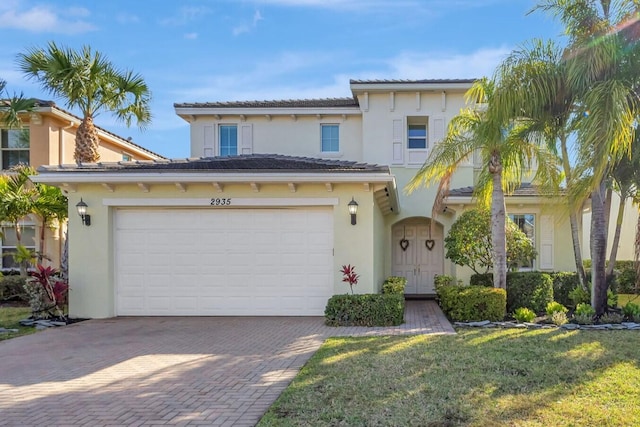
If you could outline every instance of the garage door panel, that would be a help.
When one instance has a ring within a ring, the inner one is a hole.
[[[117,315],[322,315],[327,301],[333,292],[333,214],[330,208],[306,209],[263,209],[245,210],[224,208],[215,210],[159,209],[124,209],[116,211],[116,269]]]

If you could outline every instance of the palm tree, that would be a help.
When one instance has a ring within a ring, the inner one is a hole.
[[[76,135],[76,145],[74,157],[77,162],[97,162],[100,157],[98,150],[98,133],[93,121],[100,112],[107,111],[112,113],[129,127],[134,118],[142,130],[151,121],[150,105],[150,92],[142,77],[128,70],[120,71],[98,51],[93,51],[89,46],[85,46],[79,51],[57,46],[54,42],[50,42],[46,48],[34,48],[18,55],[18,65],[28,78],[38,81],[42,87],[53,95],[64,99],[68,108],[80,110],[83,118]]]
[[[47,227],[51,226],[54,220],[61,224],[68,216],[67,198],[59,188],[39,183],[35,184],[36,194],[32,209],[33,213],[37,214],[40,219],[40,228],[38,262],[41,263],[46,254],[45,241],[45,231]]]
[[[583,184],[574,186],[572,196],[579,200],[590,194],[592,210],[591,225],[592,292],[591,301],[597,315],[601,315],[607,308],[606,257],[607,236],[605,195],[606,189],[606,178],[612,164],[616,164],[621,157],[630,150],[636,120],[640,105],[638,98],[640,78],[640,48],[636,42],[640,27],[636,18],[640,8],[637,0],[621,0],[615,3],[608,0],[547,0],[540,3],[538,8],[551,13],[565,25],[570,41],[565,58],[571,90],[577,94],[577,107],[578,172],[576,176],[585,177]]]
[[[571,89],[565,57],[566,51],[553,42],[534,39],[520,49],[513,51],[508,58],[501,63],[496,72],[497,78],[500,82],[500,88],[495,97],[496,110],[508,120],[525,118],[531,122],[531,129],[543,134],[551,151],[559,152],[567,190],[575,185],[568,144],[569,138],[573,131],[573,118],[576,106],[576,93]],[[568,197],[569,213],[575,264],[580,283],[586,290],[586,278],[583,265],[578,216],[581,211],[582,203]]]
[[[22,122],[20,115],[22,113],[32,111],[35,106],[35,100],[24,98],[23,94],[9,94],[6,88],[6,81],[0,78],[0,125],[9,128],[21,128]]]
[[[482,200],[486,201],[490,193],[491,216],[491,231],[493,252],[494,286],[500,288],[506,288],[507,263],[505,229],[506,220],[505,193],[509,194],[521,183],[523,175],[535,159],[539,164],[533,181],[544,183],[557,182],[558,178],[555,156],[533,138],[536,134],[529,132],[527,123],[506,123],[496,118],[494,103],[494,96],[497,90],[495,81],[486,78],[477,80],[465,96],[468,106],[450,121],[446,137],[434,147],[428,159],[407,186],[407,191],[411,192],[423,185],[427,186],[440,181],[438,200],[447,192],[450,179],[459,164],[464,161],[475,152],[479,152],[484,162],[476,187],[475,193]],[[474,108],[478,103],[489,105],[486,110]]]

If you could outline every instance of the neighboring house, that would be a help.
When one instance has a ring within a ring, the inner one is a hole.
[[[70,314],[83,317],[105,317],[117,315],[321,315],[330,295],[349,292],[339,270],[345,264],[354,265],[360,277],[355,292],[378,292],[385,277],[398,274],[408,278],[407,295],[434,295],[434,274],[451,274],[467,281],[471,271],[454,265],[444,258],[443,240],[458,214],[475,205],[470,193],[479,169],[476,159],[469,159],[456,173],[442,213],[430,218],[437,185],[408,195],[403,189],[444,135],[449,122],[464,106],[464,95],[474,80],[354,81],[350,84],[353,97],[334,99],[195,103],[175,104],[176,113],[190,123],[191,160],[159,162],[109,163],[41,168],[38,181],[74,188],[69,195],[71,208],[82,199],[87,203],[92,225],[84,228],[77,214],[69,218],[74,237],[70,242],[71,281]],[[507,210],[534,242],[539,255],[529,268],[549,271],[574,269],[567,214],[526,185],[507,200]],[[358,208],[354,219],[348,212],[355,202]]]
[[[23,127],[11,129],[0,128],[0,163],[2,167],[0,173],[7,173],[8,169],[19,164],[26,164],[36,168],[43,165],[53,165],[74,163],[73,157],[75,146],[75,134],[80,122],[80,118],[58,107],[52,101],[38,101],[35,109],[30,113],[25,113],[22,118]],[[98,128],[100,140],[100,155],[104,161],[123,161],[163,159],[163,157],[103,129]],[[14,226],[10,224],[1,224],[0,244],[3,255],[0,268],[4,270],[16,267],[11,253],[15,251],[17,242]],[[54,267],[59,265],[64,238],[63,227],[47,228],[44,253]],[[39,222],[30,216],[21,221],[22,233],[22,244],[30,249],[41,250],[38,246]]]

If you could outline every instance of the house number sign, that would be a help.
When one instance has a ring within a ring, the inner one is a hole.
[[[231,198],[211,198],[210,201],[210,205],[213,206],[230,206],[231,204]]]

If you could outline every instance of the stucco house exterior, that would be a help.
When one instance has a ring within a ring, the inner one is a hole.
[[[386,276],[399,275],[408,277],[407,296],[433,295],[434,275],[445,273],[466,281],[472,272],[454,265],[444,257],[443,239],[458,215],[475,205],[470,193],[480,166],[472,157],[455,174],[443,212],[430,218],[436,187],[405,193],[405,186],[445,134],[448,123],[464,106],[464,95],[474,80],[351,80],[352,97],[333,99],[221,102],[175,104],[176,113],[190,124],[191,159],[120,162],[42,167],[36,180],[67,188],[71,210],[83,198],[92,224],[84,227],[79,216],[70,214],[70,314],[82,317],[105,317],[123,315],[321,315],[330,295],[349,292],[340,272],[341,265],[353,264],[361,278],[354,291],[361,293],[378,292]],[[539,255],[530,268],[547,271],[573,270],[568,215],[547,199],[540,198],[531,186],[525,185],[507,200],[507,210],[533,240]],[[357,204],[355,218],[349,213],[350,205]]]
[[[51,101],[37,101],[37,106],[32,111],[21,116],[23,127],[10,129],[0,128],[0,155],[1,173],[6,174],[11,167],[20,164],[25,164],[36,168],[43,165],[69,164],[74,162],[75,134],[82,119],[57,106]],[[132,142],[98,127],[100,141],[99,150],[102,159],[106,161],[163,159],[163,157]],[[64,240],[64,223],[55,227],[46,229],[44,253],[48,259],[46,262],[58,267]],[[11,254],[16,247],[15,231],[12,224],[1,224],[0,244],[2,255],[0,269],[5,270],[16,267]],[[39,223],[35,218],[27,217],[20,223],[23,229],[22,244],[31,249],[41,251],[38,237],[40,233]]]

